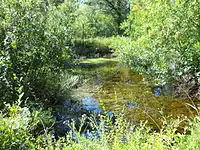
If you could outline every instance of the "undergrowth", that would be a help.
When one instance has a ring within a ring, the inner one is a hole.
[[[111,117],[103,115],[98,116],[100,121],[90,118],[92,130],[89,131],[85,130],[83,134],[83,125],[80,125],[79,128],[75,127],[74,122],[70,123],[71,129],[70,133],[66,133],[66,137],[62,137],[55,139],[52,128],[47,124],[51,124],[55,123],[53,116],[49,113],[41,111],[30,111],[30,109],[26,107],[20,107],[19,104],[10,105],[6,104],[5,108],[0,114],[0,149],[41,149],[39,150],[47,149],[65,150],[72,149],[79,150],[83,149],[100,150],[109,150],[111,149],[116,150],[121,149],[125,150],[136,149],[145,149],[143,150],[154,149],[162,150],[171,149],[200,149],[200,118],[198,115],[194,120],[184,119],[189,122],[188,127],[186,127],[184,131],[180,133],[177,129],[179,125],[183,120],[179,119],[166,122],[163,122],[163,126],[161,127],[160,131],[155,131],[148,127],[144,122],[139,125],[133,125],[125,121],[122,114],[117,115],[115,121],[112,120]],[[42,124],[43,130],[39,132],[36,129],[39,124]],[[86,116],[81,117],[81,122],[84,123]],[[45,122],[43,118],[48,118],[49,122]]]

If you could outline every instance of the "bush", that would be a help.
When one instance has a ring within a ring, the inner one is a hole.
[[[0,40],[0,79],[0,94],[1,100],[0,105],[2,105],[4,101],[12,103],[17,97],[16,89],[21,86],[23,86],[24,96],[23,98],[28,101],[43,102],[50,104],[54,102],[57,97],[57,93],[61,90],[59,85],[61,80],[60,74],[63,72],[64,62],[71,63],[70,56],[71,56],[71,52],[67,46],[66,42],[70,40],[71,37],[69,36],[70,28],[68,27],[73,10],[72,3],[74,1],[67,1],[56,7],[43,1],[33,0],[23,1],[25,0],[13,1],[10,0],[1,2],[0,11],[1,12],[0,19],[0,31],[1,35]]]
[[[196,86],[196,92],[197,94],[200,81],[200,73],[199,66],[200,62],[199,31],[200,31],[199,24],[200,20],[199,19],[200,1],[182,1],[164,2],[159,0],[155,2],[147,1],[133,2],[131,12],[126,22],[121,26],[126,30],[126,34],[129,35],[130,39],[125,38],[118,42],[117,47],[117,52],[120,58],[132,67],[133,70],[137,72],[145,75],[146,79],[154,84],[159,85],[171,84],[175,82],[175,84],[184,83],[184,87],[190,86],[189,94]]]
[[[8,104],[6,104],[4,110],[0,112],[0,145],[1,149],[35,149],[36,147],[36,139],[40,132],[44,130],[50,125],[52,125],[53,121],[54,121],[49,111],[36,111],[35,109],[32,113],[27,107],[20,107],[20,101],[18,101],[18,103],[12,105]],[[42,128],[38,127],[42,126]]]

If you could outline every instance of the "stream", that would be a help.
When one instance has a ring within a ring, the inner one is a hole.
[[[66,108],[71,108],[71,114],[67,116],[63,114],[59,114],[58,116],[63,116],[56,120],[61,120],[61,124],[64,124],[63,129],[59,133],[66,133],[70,128],[66,126],[63,122],[76,118],[80,118],[82,114],[87,114],[88,118],[92,114],[101,114],[111,116],[115,114],[124,113],[127,120],[135,124],[138,124],[142,121],[148,121],[147,125],[149,125],[156,130],[162,126],[162,121],[164,117],[169,119],[170,118],[185,117],[185,116],[193,118],[197,113],[190,105],[194,106],[199,108],[200,104],[199,100],[194,102],[186,98],[177,98],[173,96],[171,87],[168,84],[163,87],[151,87],[146,84],[145,83],[142,75],[138,75],[122,65],[119,65],[117,60],[112,58],[111,59],[105,58],[101,58],[97,59],[90,59],[82,62],[82,66],[75,71],[79,73],[81,72],[84,75],[85,79],[84,85],[75,90],[76,96],[78,92],[80,103],[80,105],[65,104]],[[96,135],[99,135],[95,131],[91,131]],[[184,129],[184,125],[179,127]],[[85,133],[84,133],[85,137],[89,136]],[[91,128],[86,128],[89,130]],[[87,119],[86,122],[87,125]]]

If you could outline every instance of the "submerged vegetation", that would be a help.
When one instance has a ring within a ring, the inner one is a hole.
[[[200,93],[200,0],[187,1],[171,0],[82,0],[0,0],[0,149],[200,149],[199,129],[200,125],[199,113]]]

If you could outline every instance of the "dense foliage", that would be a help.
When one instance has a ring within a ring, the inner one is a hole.
[[[75,13],[76,19],[75,17],[75,21],[72,24],[72,30],[71,34],[75,37],[73,38],[79,38],[83,40],[88,38],[100,36],[101,37],[108,37],[113,35],[122,34],[122,29],[120,28],[120,24],[125,20],[128,14],[130,9],[130,5],[129,1],[125,0],[121,1],[122,0],[98,0],[100,1],[94,0],[83,0],[85,1],[81,1],[79,6]]]
[[[117,33],[121,35],[122,34],[122,30],[120,28],[120,24],[126,19],[128,14],[130,10],[130,4],[129,0],[97,0],[86,0],[86,3],[89,4],[95,9],[103,11],[107,16],[112,16],[116,24],[115,23],[115,27],[117,31]],[[102,27],[104,26],[103,24]],[[108,19],[107,21],[109,21]]]
[[[7,103],[3,111],[0,111],[0,143],[1,149],[36,149],[36,147],[37,137],[39,133],[45,133],[49,126],[52,126],[54,120],[51,115],[51,111],[42,111],[40,110],[36,111],[36,110],[31,112],[29,108],[25,107],[20,107],[20,101],[18,101],[18,103],[12,105],[8,104]],[[38,126],[41,126],[41,128],[38,128]],[[39,129],[37,133],[36,131]]]
[[[101,10],[97,9],[96,10],[93,6],[85,4],[82,4],[82,6],[78,8],[76,12],[75,13],[76,18],[72,24],[72,34],[74,38],[78,38],[83,40],[89,38],[99,36],[110,36],[116,34],[117,30],[116,26],[117,26],[115,21],[112,15],[107,14]]]
[[[52,128],[47,128],[47,127],[43,119],[41,121],[41,117],[45,118],[46,115],[39,112],[35,112],[31,113],[29,109],[25,107],[23,108],[17,104],[10,106],[9,104],[6,108],[6,112],[0,112],[0,144],[2,149],[58,149],[68,150],[69,149],[88,149],[97,150],[102,149],[107,150],[114,149],[112,150],[127,149],[142,149],[146,150],[155,149],[161,150],[172,149],[200,149],[199,140],[199,136],[200,120],[197,116],[193,121],[189,121],[191,126],[187,131],[191,134],[187,135],[180,133],[177,134],[177,128],[183,120],[169,121],[164,122],[160,132],[155,132],[148,128],[144,123],[137,126],[133,126],[129,124],[124,120],[122,116],[118,116],[115,124],[109,126],[110,119],[101,115],[101,124],[97,124],[97,122],[91,122],[92,126],[100,133],[97,135],[92,132],[88,132],[87,136],[80,133],[80,129],[76,129],[72,122],[72,131],[66,134],[66,138],[60,138],[59,140],[55,140],[54,136],[46,131]],[[40,124],[42,123],[44,127],[43,134],[35,136],[33,131],[35,130],[36,125]],[[107,126],[104,126],[106,122]],[[84,117],[81,119],[84,120]],[[50,118],[46,118],[49,120]]]
[[[144,74],[148,80],[154,84],[161,85],[174,82],[180,82],[180,84],[185,83],[184,87],[189,88],[189,93],[196,91],[197,94],[199,89],[194,89],[195,87],[199,87],[200,79],[200,49],[199,44],[200,22],[199,18],[200,12],[200,1],[196,0],[190,1],[154,1],[148,0],[150,1],[135,1],[132,3],[131,10],[128,20],[123,23],[122,28],[126,29],[125,33],[132,39],[128,40],[123,40],[124,46],[119,46],[118,51],[119,56],[129,64],[134,71]]]
[[[66,133],[65,137],[55,137],[54,124],[58,122],[54,107],[58,104],[69,103],[72,88],[78,88],[79,77],[75,75],[77,73],[75,69],[76,67],[84,73],[84,69],[82,70],[76,66],[77,59],[88,57],[117,57],[135,72],[142,75],[149,85],[162,87],[167,86],[179,96],[189,97],[194,96],[197,100],[200,96],[200,0],[126,0],[0,0],[0,109],[0,149],[132,149],[200,149],[199,136],[200,120],[198,115],[192,122],[190,119],[171,121],[163,119],[163,126],[156,132],[145,125],[140,125],[134,126],[125,121],[123,117],[119,115],[114,116],[114,121],[108,116],[104,114],[98,114],[99,121],[87,123],[95,129],[84,136],[80,129],[83,125],[75,126],[72,120],[70,131]],[[177,128],[183,120],[185,124],[190,125],[189,129],[185,129],[181,133]],[[77,103],[76,109],[80,109],[81,113],[89,114],[83,110]],[[75,110],[67,105],[66,110]],[[199,115],[198,109],[195,105],[193,107]],[[98,77],[97,71],[91,75]],[[132,82],[128,80],[123,82],[125,84]],[[97,78],[98,85],[102,81]]]
[[[24,99],[28,101],[47,102],[54,101],[60,91],[60,76],[64,62],[68,61],[70,64],[70,51],[66,43],[71,38],[69,34],[69,26],[72,16],[71,15],[75,8],[73,1],[67,1],[60,6],[56,7],[43,1],[33,0],[23,1],[25,0],[15,1],[5,0],[7,1],[1,1],[1,14],[0,19],[1,45],[0,58],[1,62],[0,71],[1,75],[0,80],[1,83],[0,88],[1,106],[4,101],[11,102],[17,99],[16,89],[23,86]]]

